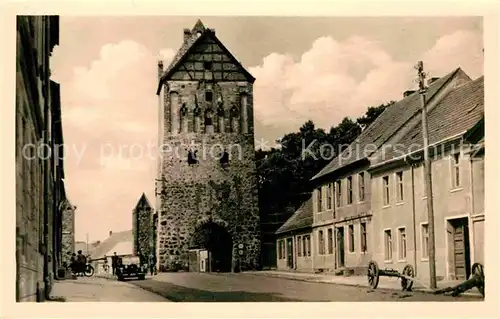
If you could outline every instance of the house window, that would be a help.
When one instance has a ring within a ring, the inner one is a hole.
[[[306,237],[308,236],[303,236],[302,239],[302,249],[304,257],[307,255],[307,248]]]
[[[367,250],[367,238],[366,227],[366,223],[362,222],[364,223],[360,223],[360,227],[361,243],[361,250],[362,252],[366,252]]]
[[[301,236],[297,236],[296,238],[297,256],[300,257],[301,257],[302,253],[301,246]]]
[[[403,185],[403,172],[398,172],[397,171],[396,176],[397,184],[396,182],[397,191],[397,200],[400,202],[404,200]]]
[[[321,212],[322,210],[322,189],[321,186],[318,190],[317,188],[317,212]]]
[[[452,161],[452,184],[454,188],[456,188],[460,187],[460,155],[458,152],[457,154],[453,154]]]
[[[355,250],[355,244],[354,229],[354,225],[350,225],[348,226],[349,244],[349,252],[354,252]]]
[[[213,93],[210,91],[206,91],[205,94],[205,101],[208,102],[212,102],[213,100]]]
[[[406,260],[407,246],[406,235],[406,231],[404,227],[398,229],[398,256],[399,260]]]
[[[352,181],[352,176],[349,176],[347,179],[347,205],[352,204],[353,198]]]
[[[428,250],[429,244],[429,240],[428,225],[427,223],[421,225],[422,251],[422,257],[423,259],[427,259],[429,256]]]
[[[203,65],[205,70],[212,70],[212,62],[207,62],[207,61],[203,63]]]
[[[306,238],[306,246],[307,256],[311,257],[311,240],[310,235],[305,236]]]
[[[362,202],[365,200],[365,179],[364,172],[360,172],[358,176],[359,196],[359,201]]]
[[[391,230],[389,229],[384,231],[384,244],[385,242],[384,249],[384,257],[386,261],[392,260],[392,237]]]
[[[336,182],[336,197],[337,195],[336,201],[337,207],[341,207],[342,203],[341,202],[342,195],[341,191],[341,187],[342,185],[340,180]]]
[[[328,229],[328,254],[333,254],[333,231],[330,227],[330,229]]]
[[[323,232],[321,229],[318,233],[318,251],[319,255],[324,255],[325,251],[324,236]]]
[[[285,248],[283,240],[280,240],[279,243],[279,249],[278,253],[279,255],[279,259],[284,259],[285,253]]]
[[[390,205],[389,204],[389,199],[390,201],[389,194],[390,196],[389,183],[389,176],[384,176],[383,179],[383,200],[384,206]]]
[[[332,209],[333,205],[333,185],[331,182],[329,185],[328,183],[327,194],[327,209],[330,210]]]

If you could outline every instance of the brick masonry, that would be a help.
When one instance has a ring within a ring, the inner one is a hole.
[[[62,214],[62,263],[69,264],[70,260],[71,254],[75,252],[75,207],[68,201],[66,201],[61,208]]]
[[[132,215],[133,225],[133,237],[134,245],[133,250],[135,256],[141,253],[145,256],[149,256],[152,245],[152,223],[153,221],[152,216],[153,212],[151,207],[144,193],[139,200],[136,206],[133,211]]]

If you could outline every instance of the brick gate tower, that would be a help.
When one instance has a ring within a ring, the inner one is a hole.
[[[158,215],[156,239],[157,262],[160,271],[168,271],[181,268],[190,269],[195,260],[189,257],[195,249],[208,250],[207,264],[209,271],[230,271],[235,268],[250,269],[257,267],[260,259],[260,238],[256,167],[254,153],[253,108],[253,84],[255,80],[219,40],[215,34],[215,30],[206,28],[199,19],[192,29],[184,29],[182,45],[169,66],[164,70],[162,62],[158,63],[159,127],[159,142],[161,149],[156,185],[156,208]]]

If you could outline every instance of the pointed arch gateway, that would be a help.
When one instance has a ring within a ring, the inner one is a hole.
[[[232,268],[232,258],[233,242],[232,237],[227,228],[226,223],[210,219],[207,219],[199,222],[195,227],[191,236],[190,245],[190,249],[203,249],[208,251],[207,271],[211,272],[231,272]]]

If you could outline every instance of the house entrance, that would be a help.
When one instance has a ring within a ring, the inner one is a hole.
[[[204,265],[205,271],[212,272],[231,272],[232,268],[232,240],[231,236],[225,227],[212,221],[208,221],[196,227],[192,237],[191,238],[191,247],[206,250],[208,254],[207,263]]]
[[[469,278],[471,269],[470,260],[469,224],[467,216],[463,218],[448,219],[446,224],[448,252],[447,251],[448,263],[448,273],[449,279],[464,280]]]
[[[336,246],[337,260],[337,264],[339,268],[344,267],[345,265],[344,244],[344,227],[337,227],[336,229],[337,237],[336,235],[337,241]]]

